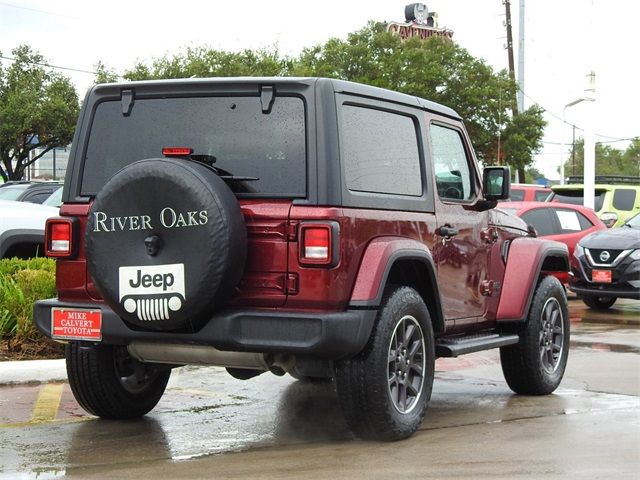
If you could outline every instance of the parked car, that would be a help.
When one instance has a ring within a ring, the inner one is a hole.
[[[5,200],[0,200],[0,258],[9,258],[13,257],[26,258],[44,256],[44,232],[46,219],[59,215],[59,208],[34,204],[26,202],[20,202]]]
[[[175,365],[201,364],[225,367],[233,377],[245,380],[268,371],[301,379],[333,379],[348,426],[363,439],[396,440],[412,435],[422,423],[432,391],[435,356],[455,356],[498,347],[506,383],[517,393],[542,395],[555,391],[563,376],[569,349],[569,322],[565,290],[551,272],[569,269],[566,245],[533,237],[522,220],[496,209],[497,200],[508,198],[510,173],[508,167],[486,167],[482,177],[461,117],[453,109],[409,95],[355,83],[321,78],[211,78],[96,85],[87,93],[70,156],[60,217],[47,221],[47,255],[58,259],[57,297],[35,303],[34,322],[46,336],[65,343],[70,386],[81,407],[100,417],[122,419],[143,416],[158,404]]]
[[[569,288],[581,298],[587,306],[598,310],[610,308],[618,298],[640,299],[640,214],[637,214],[620,227],[602,232],[597,232],[585,237],[578,243],[571,260],[571,271],[569,277]]]
[[[582,206],[570,204],[535,202],[504,202],[499,205],[500,209],[520,217],[529,225],[533,227],[539,237],[561,242],[568,246],[569,256],[573,255],[576,244],[585,236],[597,231],[607,229],[603,222],[598,218],[593,209]],[[568,272],[562,271],[555,274],[558,279],[565,285],[568,281]]]
[[[545,186],[533,184],[525,184],[515,183],[511,185],[509,199],[508,201],[514,202],[519,201],[531,201],[544,202],[552,192],[552,190]]]
[[[11,200],[41,204],[55,191],[63,185],[57,182],[40,182],[36,181],[32,182],[24,181],[11,181],[0,185],[0,200]]]
[[[640,177],[608,176],[596,176],[594,208],[599,217],[608,228],[622,226],[630,218],[640,211]],[[568,177],[567,184],[551,186],[553,192],[547,201],[584,205],[584,192],[583,177],[579,176],[575,177]]]

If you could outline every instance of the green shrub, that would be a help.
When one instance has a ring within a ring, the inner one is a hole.
[[[36,337],[37,332],[32,322],[32,309],[35,301],[56,296],[55,281],[55,263],[52,259],[40,258],[26,260],[14,259],[6,259],[0,260],[0,337],[10,336],[19,341],[25,340]]]

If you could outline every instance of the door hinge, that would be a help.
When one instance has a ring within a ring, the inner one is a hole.
[[[298,274],[287,274],[285,278],[285,293],[288,294],[294,295],[298,293],[299,289]]]
[[[291,241],[295,241],[297,237],[298,223],[299,222],[288,222],[286,226],[286,232],[287,240]]]
[[[498,240],[498,233],[496,229],[492,227],[487,228],[481,231],[481,238],[484,242],[489,244],[494,243]]]

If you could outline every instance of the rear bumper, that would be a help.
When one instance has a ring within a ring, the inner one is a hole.
[[[56,299],[48,299],[34,303],[34,323],[43,334],[51,338],[52,308],[100,309],[102,313],[102,339],[100,343],[126,345],[133,342],[168,343],[194,345],[209,345],[221,350],[232,351],[287,353],[311,356],[334,360],[354,356],[363,349],[371,333],[377,310],[349,310],[341,312],[327,312],[315,313],[291,311],[248,309],[228,309],[215,313],[211,318],[198,332],[184,333],[134,330],[106,305],[80,302],[62,302]]]

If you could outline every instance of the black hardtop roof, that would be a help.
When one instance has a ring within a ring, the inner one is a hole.
[[[293,84],[310,86],[325,82],[331,84],[335,92],[351,94],[369,98],[380,99],[436,112],[456,119],[460,119],[459,115],[452,109],[432,101],[386,89],[348,81],[318,77],[214,77],[210,78],[195,78],[151,80],[103,84],[94,86],[90,93],[100,93],[101,91],[126,88],[139,88],[143,89],[157,87],[164,85],[179,86],[194,86],[210,84],[236,85],[249,84],[269,84],[273,85],[286,84]]]

